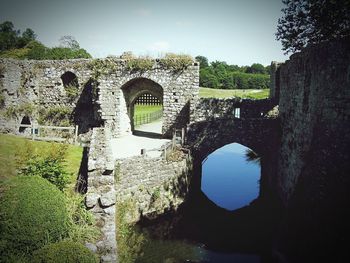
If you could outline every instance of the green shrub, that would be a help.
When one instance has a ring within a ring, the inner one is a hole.
[[[14,106],[10,106],[6,109],[5,113],[5,117],[10,118],[16,118],[20,117],[20,115],[32,116],[35,113],[36,109],[35,105],[34,105],[31,103],[25,103],[23,104]]]
[[[99,262],[97,258],[94,254],[81,244],[75,242],[69,241],[62,241],[57,243],[47,245],[33,253],[33,258],[32,262],[39,263],[95,263]]]
[[[64,87],[66,94],[68,98],[68,100],[70,103],[75,101],[77,99],[79,92],[79,88],[77,86],[73,85],[69,85]]]
[[[0,188],[0,204],[1,208],[0,215],[0,230],[1,234],[0,249],[0,261],[7,258],[11,255],[27,255],[50,242],[55,242],[67,236],[68,232],[68,221],[69,221],[65,198],[64,194],[46,180],[37,176],[17,176],[2,182]]]
[[[68,126],[73,123],[72,122],[72,110],[68,107],[61,106],[58,106],[54,107],[46,108],[42,108],[39,110],[39,114],[38,123],[41,125],[50,124],[60,126]]]
[[[114,73],[117,69],[117,68],[116,64],[113,58],[110,59],[103,59],[105,60],[99,59],[95,59],[91,61],[88,65],[88,68],[92,70],[93,71],[92,78],[96,83],[100,76]]]
[[[186,68],[194,62],[193,58],[192,57],[188,55],[180,54],[181,55],[171,53],[167,53],[164,57],[160,59],[160,64],[171,70],[176,71],[180,71]]]
[[[23,59],[27,58],[28,54],[30,50],[31,49],[25,48],[21,48],[17,49],[12,49],[4,51],[0,53],[0,57],[5,58]]]
[[[135,71],[144,71],[151,70],[154,64],[154,60],[150,57],[146,56],[145,57],[141,57],[137,58],[132,57],[127,59],[127,63],[126,65],[128,70]]]
[[[69,182],[70,176],[66,171],[63,163],[56,159],[48,157],[44,158],[36,157],[38,158],[28,160],[25,166],[21,169],[20,174],[27,176],[38,176],[43,178],[47,180],[51,183],[55,185],[59,190],[63,191]]]
[[[31,151],[31,147],[28,143],[19,153],[17,156],[17,162],[20,169],[20,174],[27,176],[38,176],[43,178],[47,180],[51,183],[55,185],[59,190],[63,191],[70,180],[70,174],[66,171],[65,167],[64,158],[66,154],[67,149],[67,145],[59,144],[50,144],[49,150],[44,154],[36,154]]]

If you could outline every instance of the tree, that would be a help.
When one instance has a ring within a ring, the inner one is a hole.
[[[13,23],[9,21],[6,21],[1,24],[0,25],[0,51],[3,51],[11,49],[16,47],[17,38],[19,34],[19,31],[15,30],[14,27]]]
[[[32,29],[28,28],[23,32],[21,37],[18,37],[16,45],[17,48],[21,48],[25,47],[28,43],[35,40],[36,39],[36,35]]]
[[[266,74],[266,72],[265,67],[261,64],[257,63],[253,63],[250,67],[247,67],[246,72],[246,73],[261,74]]]
[[[64,48],[68,48],[74,50],[79,50],[80,48],[80,46],[77,40],[72,36],[66,35],[67,36],[63,36],[59,39],[60,47]]]
[[[202,56],[198,55],[200,56],[196,56],[195,58],[197,62],[198,61],[200,63],[200,67],[201,69],[205,68],[209,66],[208,59],[206,57]]]
[[[276,39],[281,41],[286,54],[290,52],[293,53],[300,50],[308,44],[314,44],[333,39],[344,37],[350,35],[350,0],[282,0],[286,7],[282,9],[284,16],[278,20]]]

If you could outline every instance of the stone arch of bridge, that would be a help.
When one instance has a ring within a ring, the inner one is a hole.
[[[211,120],[193,123],[189,128],[187,136],[187,143],[191,149],[193,157],[198,161],[201,162],[209,155],[216,150],[228,144],[234,143],[238,143],[251,149],[260,155],[262,155],[264,151],[264,133],[259,129],[260,125],[255,126],[252,122],[254,121],[232,118],[225,118],[223,119],[219,118]]]
[[[190,195],[196,199],[202,200],[208,200],[201,191],[202,171],[202,163],[208,156],[216,150],[226,145],[233,143],[238,143],[252,150],[261,157],[261,163],[263,164],[266,152],[268,152],[266,145],[269,141],[266,141],[268,131],[264,132],[266,126],[264,122],[260,122],[254,123],[254,120],[246,120],[234,118],[218,118],[194,123],[192,123],[189,127],[187,134],[187,143],[193,158],[193,175],[190,190],[191,194]],[[263,168],[262,166],[260,178],[263,179]]]
[[[162,86],[158,83],[150,79],[146,78],[135,78],[130,80],[121,87],[123,93],[124,101],[121,102],[121,106],[122,108],[121,113],[125,116],[120,116],[128,121],[125,121],[130,124],[125,127],[133,132],[135,128],[134,125],[134,119],[135,103],[139,97],[145,94],[150,94],[158,99],[163,106],[163,97],[164,91]]]

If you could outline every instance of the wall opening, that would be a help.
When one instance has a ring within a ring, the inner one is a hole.
[[[260,164],[260,160],[257,154],[249,148],[237,143],[231,143],[220,148],[211,153],[202,163],[201,190],[209,199],[217,205],[228,210],[235,210],[250,204],[254,200],[258,197],[260,187],[259,182],[261,174]]]
[[[130,81],[123,86],[122,89],[125,101],[125,105],[121,102],[121,115],[124,111],[124,116],[121,116],[122,122],[122,128],[121,126],[122,133],[129,129],[134,135],[143,135],[147,136],[152,135],[161,135],[163,131],[163,89],[160,85],[153,81],[145,78],[138,78]],[[122,110],[124,106],[126,110]]]
[[[69,71],[68,71],[61,75],[61,79],[63,84],[65,88],[69,86],[78,87],[78,80],[77,76],[73,73]]]
[[[65,90],[68,101],[68,102],[72,102],[76,100],[78,96],[79,91],[79,87],[78,80],[77,76],[73,73],[69,71],[68,71],[61,75],[61,79]]]
[[[23,125],[31,125],[30,118],[28,116],[24,116],[22,119],[22,120],[20,124]],[[29,127],[19,127],[19,132],[22,133],[24,133],[27,129],[31,130],[30,129]]]
[[[137,98],[134,103],[133,108],[134,108],[133,123],[134,131],[139,131],[148,132],[146,131],[162,134],[162,124],[163,106],[161,102],[158,98],[154,96],[150,93],[144,93]]]
[[[240,108],[234,108],[232,114],[233,112],[234,117],[236,118],[240,118]]]

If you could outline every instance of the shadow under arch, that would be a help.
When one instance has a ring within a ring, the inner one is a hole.
[[[135,132],[134,121],[135,103],[139,97],[145,94],[150,94],[159,100],[159,101],[163,106],[163,101],[164,91],[162,86],[156,82],[147,78],[135,78],[130,80],[121,87],[123,94],[125,104],[121,103],[122,108],[125,108],[121,112],[125,114],[120,118],[128,120],[124,124],[122,128],[122,133],[129,132],[127,131]],[[164,130],[162,126],[162,131]]]
[[[275,134],[269,132],[270,123],[265,126],[265,123],[257,124],[253,125],[253,120],[237,119],[233,118],[219,118],[195,123],[190,126],[188,131],[187,142],[188,146],[191,150],[193,161],[193,172],[190,185],[190,190],[184,208],[184,222],[181,226],[184,230],[191,233],[192,238],[207,245],[209,248],[247,253],[269,253],[273,240],[274,230],[281,215],[280,204],[274,197],[270,199],[263,188],[264,184],[264,177],[269,170],[263,167],[273,160],[268,152],[276,150],[273,146],[271,149],[268,145],[272,141],[268,139]],[[202,164],[206,157],[217,149],[232,143],[238,143],[247,147],[254,151],[261,156],[261,168],[259,196],[247,206],[231,211],[225,209],[218,206],[205,195],[201,190]]]
[[[79,126],[79,134],[88,132],[91,128],[101,126],[101,124],[97,117],[97,113],[93,103],[93,87],[97,84],[91,77],[84,85],[72,113],[72,117],[74,124]]]

